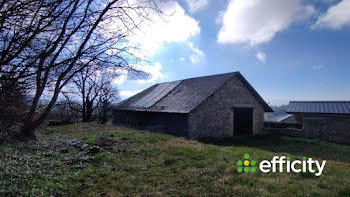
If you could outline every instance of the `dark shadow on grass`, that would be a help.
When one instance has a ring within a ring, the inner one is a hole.
[[[350,163],[350,145],[343,145],[324,141],[311,139],[299,138],[295,138],[279,136],[247,136],[245,137],[240,137],[218,138],[214,139],[208,138],[198,140],[203,143],[216,145],[221,146],[243,146],[260,149],[272,152],[280,153],[282,152],[287,153],[298,156],[315,157],[320,158],[326,160],[331,160],[345,162]]]

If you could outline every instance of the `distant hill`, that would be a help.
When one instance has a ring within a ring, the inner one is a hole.
[[[274,113],[265,113],[264,117],[265,119],[265,121],[276,121],[280,118],[286,115],[286,110],[288,105],[283,105],[279,106],[271,106],[271,107],[274,111]]]

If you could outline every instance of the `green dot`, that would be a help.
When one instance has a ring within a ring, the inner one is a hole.
[[[238,167],[237,170],[240,174],[242,171],[242,167]]]
[[[287,157],[288,162],[290,159],[290,157]]]
[[[249,167],[245,167],[244,170],[244,172],[249,172]]]
[[[306,157],[303,157],[303,160],[306,160]]]
[[[244,158],[247,159],[249,158],[249,154],[245,153],[247,154],[244,154]]]
[[[240,166],[244,163],[240,160],[238,160],[237,164]]]
[[[254,172],[252,173],[256,172],[256,168],[254,167],[252,167],[251,170],[251,172]]]
[[[253,160],[250,162],[252,166],[255,166],[256,162],[257,161]]]

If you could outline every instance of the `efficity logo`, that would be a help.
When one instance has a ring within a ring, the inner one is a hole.
[[[302,172],[304,173],[308,172],[313,173],[317,176],[321,176],[326,164],[325,160],[320,163],[318,160],[314,160],[310,158],[303,157],[302,160],[298,160],[290,161],[290,157],[282,156],[274,156],[271,161],[267,160],[262,160],[258,166],[256,160],[249,160],[250,155],[246,153],[243,160],[238,160],[237,163],[238,166],[237,171],[239,173],[245,172],[246,173],[251,172],[253,173],[257,171],[257,167],[261,172],[266,173],[273,172],[273,173],[277,172],[291,172],[298,173]]]

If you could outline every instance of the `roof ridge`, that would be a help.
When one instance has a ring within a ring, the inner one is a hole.
[[[350,100],[346,101],[348,100],[330,100],[326,101],[328,100],[324,100],[322,101],[291,101],[289,102],[294,102],[295,103],[299,102],[302,103],[300,102],[309,103],[313,103],[328,102],[341,102],[339,103],[346,102],[350,102]]]
[[[171,83],[179,81],[181,81],[180,83],[183,81],[194,79],[196,79],[208,77],[212,77],[222,75],[235,74],[240,73],[239,71],[235,71],[235,72],[222,73],[220,74],[208,75],[196,77],[187,78],[171,81],[158,83],[154,85],[157,85],[158,84]]]

